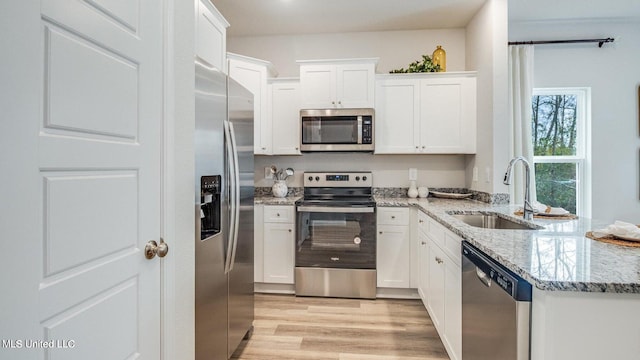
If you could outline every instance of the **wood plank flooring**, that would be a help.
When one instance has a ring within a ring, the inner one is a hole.
[[[428,314],[419,300],[393,300],[381,299],[373,300],[297,297],[290,295],[278,295],[256,294],[254,330],[252,337],[242,342],[232,358],[244,360],[254,359],[303,360],[432,360],[449,358]]]

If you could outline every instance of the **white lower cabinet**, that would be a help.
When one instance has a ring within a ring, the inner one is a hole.
[[[442,225],[420,211],[418,217],[418,239],[420,247],[420,284],[419,291],[423,301],[451,359],[457,360],[461,359],[462,345],[462,309],[460,247],[461,239]]]
[[[411,274],[410,257],[410,244],[411,244],[409,224],[409,208],[378,208],[377,221],[377,228],[378,232],[377,239],[377,286],[384,288],[410,288],[410,278]]]
[[[263,252],[262,263],[263,271],[262,282],[266,283],[285,284],[294,284],[295,248],[295,231],[294,206],[280,206],[264,205],[263,228],[263,242],[262,246]]]

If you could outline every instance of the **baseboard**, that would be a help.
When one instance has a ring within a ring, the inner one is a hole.
[[[395,288],[382,288],[378,287],[376,294],[377,298],[402,299],[420,299],[417,289]]]
[[[254,283],[254,292],[257,293],[285,294],[295,294],[295,286],[292,284],[286,284],[264,283]]]

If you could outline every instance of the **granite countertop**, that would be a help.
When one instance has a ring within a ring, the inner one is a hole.
[[[516,207],[505,205],[493,205],[471,200],[385,198],[376,196],[377,207],[415,206],[458,235],[509,269],[518,274],[538,288],[544,290],[589,292],[632,293],[640,294],[640,249],[609,244],[589,239],[584,236],[587,231],[602,228],[609,224],[590,219],[562,220],[533,219],[534,223],[542,227],[538,230],[499,230],[478,228],[468,225],[453,217],[448,213],[463,213],[469,211],[491,211],[517,218],[513,213]]]
[[[254,204],[273,205],[295,205],[295,202],[303,196],[289,196],[282,198],[275,197],[271,195],[266,195],[264,196],[258,196],[254,197]]]

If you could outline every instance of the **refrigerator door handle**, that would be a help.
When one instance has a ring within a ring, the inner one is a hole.
[[[230,211],[229,231],[225,257],[225,269],[224,267],[225,274],[231,270],[231,266],[233,242],[235,229],[234,228],[236,222],[235,218],[236,210],[235,211],[236,203],[235,176],[235,168],[234,170],[235,163],[233,159],[233,147],[229,121],[224,121],[224,130],[226,150],[226,158],[228,162],[228,180]]]
[[[229,123],[229,127],[231,139],[232,150],[232,154],[234,165],[234,178],[233,189],[235,192],[235,202],[233,210],[234,211],[233,238],[229,271],[233,269],[235,261],[237,247],[240,211],[240,175],[238,159],[238,152],[235,133],[233,123]]]

